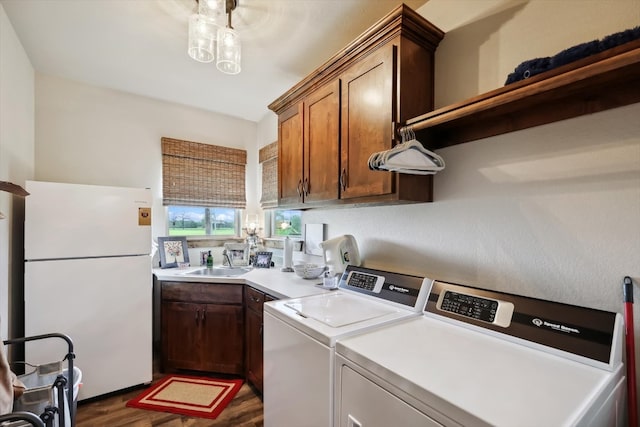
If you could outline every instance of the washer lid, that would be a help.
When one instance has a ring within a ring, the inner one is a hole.
[[[292,309],[302,316],[314,319],[322,323],[332,327],[340,327],[355,323],[380,317],[397,311],[390,307],[387,307],[382,304],[365,301],[362,298],[342,293],[325,295],[319,295],[316,297],[309,297],[293,300],[284,305]]]

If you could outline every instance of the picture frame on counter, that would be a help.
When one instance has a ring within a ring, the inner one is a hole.
[[[227,252],[234,266],[249,266],[249,252],[250,246],[246,243],[228,242],[224,244],[224,248]],[[227,257],[223,257],[223,265],[229,266],[229,264],[226,258]]]
[[[158,237],[158,247],[160,258],[160,268],[174,268],[183,263],[189,263],[188,245],[186,237],[182,236],[172,236],[170,237]]]
[[[272,252],[262,251],[258,251],[260,252],[256,252],[255,257],[254,267],[259,268],[270,268],[271,266],[271,261],[273,253]]]

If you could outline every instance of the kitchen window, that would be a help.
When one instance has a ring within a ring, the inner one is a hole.
[[[240,210],[222,207],[171,206],[167,206],[168,236],[235,236],[240,235],[239,230],[239,224]]]
[[[273,236],[276,237],[293,236],[298,237],[302,236],[302,211],[298,210],[274,210],[272,215],[273,227]]]

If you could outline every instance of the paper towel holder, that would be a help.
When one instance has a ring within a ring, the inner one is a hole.
[[[292,242],[288,235],[283,241],[283,266],[281,269],[282,272],[293,272],[292,263],[292,254],[293,250],[292,246]]]

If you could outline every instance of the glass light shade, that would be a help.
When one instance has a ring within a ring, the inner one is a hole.
[[[191,58],[197,61],[206,63],[214,61],[215,56],[215,50],[218,27],[213,20],[202,15],[195,14],[190,17],[189,22],[188,53]]]
[[[246,214],[245,227],[246,228],[248,233],[251,234],[251,233],[255,233],[256,231],[259,227],[259,218],[258,214]]]
[[[198,4],[198,8],[199,14],[207,17],[214,20],[218,25],[224,25],[226,14],[226,0],[199,0]]]
[[[228,27],[218,29],[217,39],[218,39],[216,54],[217,59],[216,64],[217,68],[222,72],[228,74],[238,74],[241,70],[241,44],[237,33],[232,29]]]

